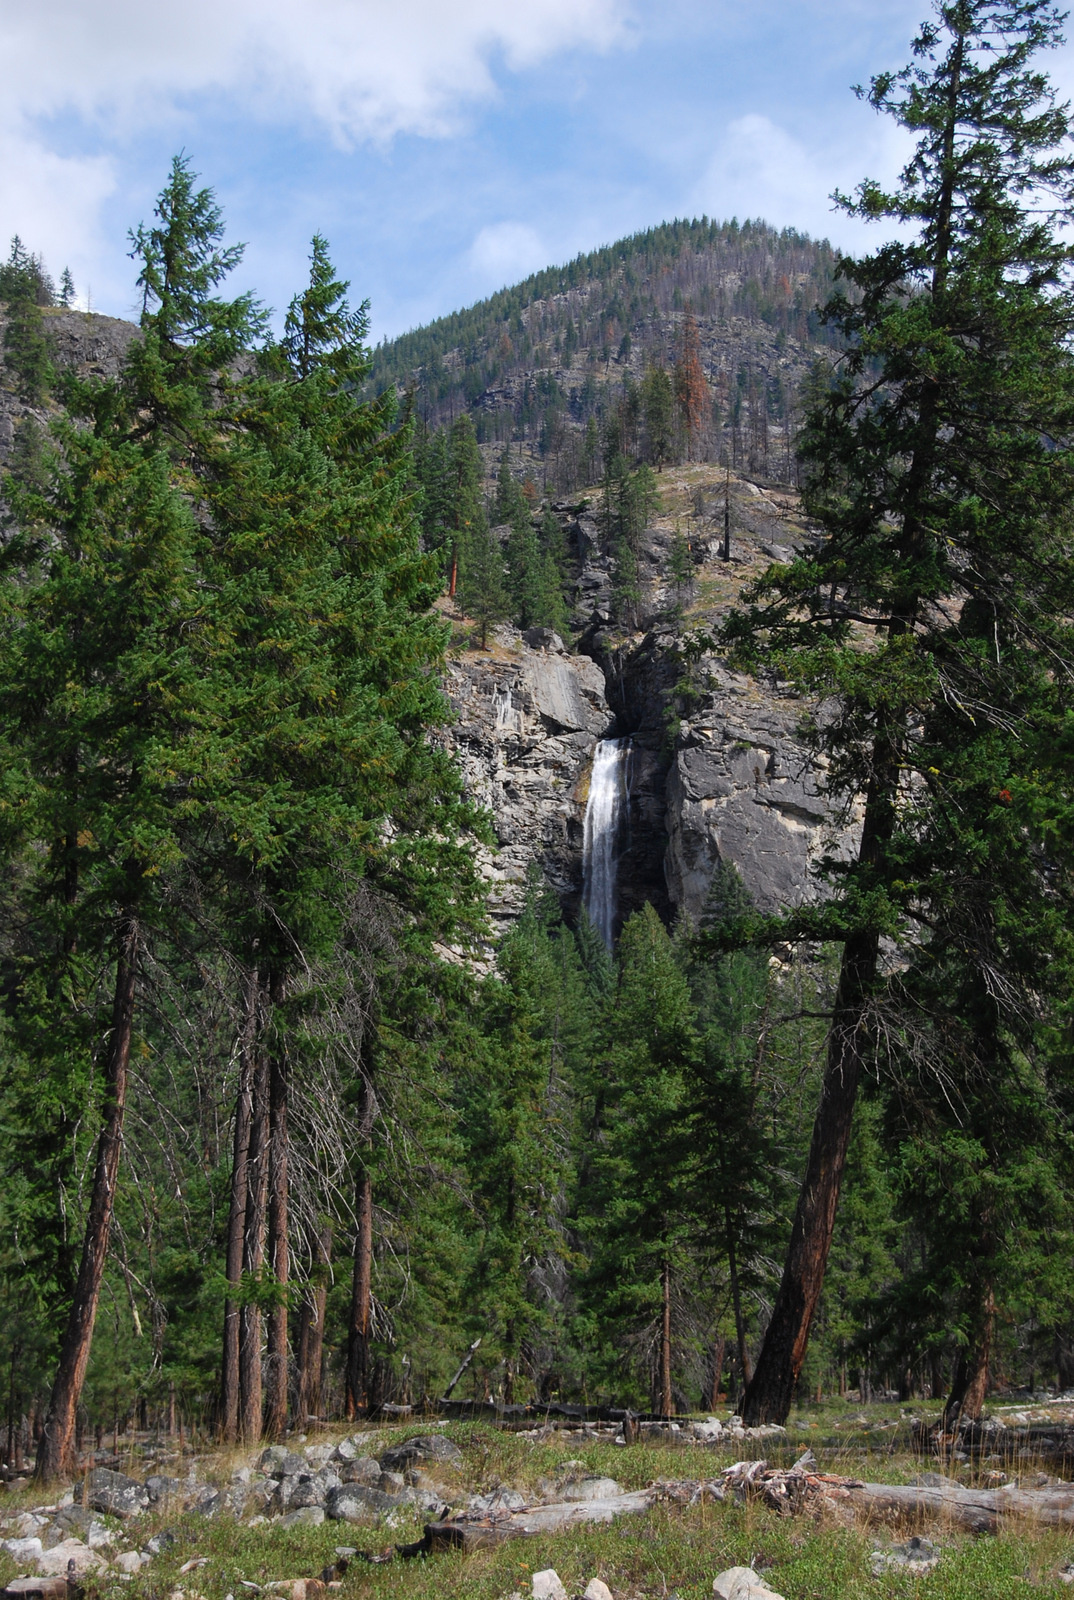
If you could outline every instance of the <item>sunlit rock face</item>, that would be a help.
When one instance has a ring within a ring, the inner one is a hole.
[[[606,700],[604,674],[589,657],[569,655],[557,635],[548,630],[533,630],[525,637],[500,628],[489,651],[468,651],[450,661],[445,685],[456,717],[447,740],[459,760],[468,794],[491,813],[498,851],[483,855],[482,867],[491,884],[490,910],[494,924],[504,925],[517,917],[524,899],[528,871],[534,865],[570,911],[577,906],[583,887],[584,814],[593,752],[599,739],[613,730],[614,718]]]

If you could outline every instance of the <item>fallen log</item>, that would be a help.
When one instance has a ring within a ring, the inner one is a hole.
[[[1074,1485],[1032,1491],[1002,1486],[993,1490],[965,1488],[957,1485],[932,1486],[863,1484],[848,1485],[838,1497],[871,1517],[928,1519],[950,1522],[974,1532],[996,1532],[1003,1518],[1031,1519],[1043,1526],[1074,1528]],[[836,1499],[836,1493],[830,1490],[829,1498]]]

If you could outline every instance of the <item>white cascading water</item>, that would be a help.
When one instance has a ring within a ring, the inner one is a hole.
[[[589,790],[584,819],[584,882],[583,901],[588,915],[610,949],[612,945],[617,904],[618,837],[621,819],[629,794],[631,743],[629,739],[601,740],[595,748]]]

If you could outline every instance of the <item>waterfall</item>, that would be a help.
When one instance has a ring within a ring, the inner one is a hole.
[[[629,800],[630,771],[632,747],[629,739],[599,741],[595,749],[589,790],[584,819],[584,881],[583,902],[590,919],[611,949],[617,906],[618,833],[625,802]]]

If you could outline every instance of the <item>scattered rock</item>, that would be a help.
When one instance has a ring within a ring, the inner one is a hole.
[[[371,1514],[378,1514],[395,1509],[400,1503],[399,1497],[386,1494],[378,1488],[359,1485],[343,1485],[337,1489],[330,1491],[326,1497],[324,1509],[329,1519],[353,1522],[367,1520]]]
[[[146,1488],[135,1480],[106,1468],[96,1468],[89,1474],[82,1501],[89,1509],[125,1519],[139,1514],[150,1503]]]
[[[197,1514],[209,1517],[215,1516],[221,1508],[223,1503],[223,1493],[209,1485],[204,1485],[198,1492],[189,1509]]]
[[[156,1555],[173,1546],[178,1542],[178,1534],[170,1528],[164,1528],[154,1535],[147,1542],[145,1548],[150,1555]]]
[[[567,1593],[555,1569],[545,1569],[532,1575],[532,1592],[533,1600],[567,1600]]]
[[[314,1527],[322,1525],[325,1520],[325,1512],[323,1506],[310,1504],[302,1506],[287,1513],[279,1519],[278,1526],[282,1528],[288,1528],[296,1526],[309,1526]]]
[[[940,1560],[940,1549],[925,1537],[913,1536],[903,1544],[895,1545],[887,1549],[874,1551],[870,1564],[874,1576],[879,1576],[890,1570],[907,1572],[915,1576],[922,1576],[933,1571]]]
[[[612,1593],[607,1585],[599,1578],[591,1579],[584,1592],[583,1600],[613,1600]]]
[[[526,1498],[519,1492],[503,1486],[499,1486],[486,1494],[471,1497],[467,1505],[468,1514],[479,1517],[494,1516],[498,1513],[514,1513],[525,1509],[527,1505]]]
[[[92,1512],[84,1506],[72,1504],[57,1509],[49,1533],[55,1532],[56,1537],[45,1540],[49,1545],[61,1542],[64,1537],[70,1534],[88,1536],[93,1523]]]
[[[411,1438],[385,1451],[380,1459],[380,1467],[383,1472],[401,1472],[415,1463],[433,1460],[443,1465],[462,1465],[462,1452],[448,1439],[441,1435],[419,1435]]]
[[[106,1563],[100,1553],[92,1549],[80,1540],[72,1538],[57,1545],[42,1554],[38,1559],[38,1566],[43,1573],[52,1576],[66,1576],[71,1569],[79,1577],[104,1567]]]
[[[585,1502],[609,1499],[624,1492],[617,1481],[609,1477],[597,1476],[585,1476],[579,1480],[565,1485],[560,1492],[560,1497],[563,1502]]]
[[[733,1567],[717,1575],[713,1581],[713,1592],[717,1600],[783,1600],[768,1585],[765,1580],[750,1567]]]
[[[363,1484],[371,1486],[377,1483],[381,1474],[380,1464],[373,1457],[360,1457],[343,1462],[340,1476],[344,1484]]]
[[[711,1417],[703,1421],[692,1424],[691,1431],[695,1438],[705,1443],[715,1443],[720,1441],[724,1438],[725,1430],[721,1422],[717,1418]]]
[[[398,1494],[407,1486],[403,1473],[395,1471],[381,1471],[376,1487],[388,1494]]]
[[[114,1558],[112,1565],[118,1571],[131,1575],[136,1574],[144,1565],[148,1564],[150,1557],[142,1552],[129,1551],[121,1553]]]
[[[19,1563],[30,1562],[36,1562],[41,1556],[43,1549],[43,1540],[38,1537],[16,1537],[0,1541],[0,1548],[10,1555]]]
[[[182,1487],[180,1481],[176,1478],[159,1474],[151,1474],[146,1478],[145,1485],[146,1494],[150,1505],[160,1505],[179,1493]],[[240,1469],[245,1472],[247,1482],[250,1475],[249,1469]]]
[[[278,1445],[274,1445],[266,1448],[262,1453],[258,1462],[259,1471],[271,1477],[281,1477],[283,1473],[283,1465],[289,1453],[285,1447]]]

